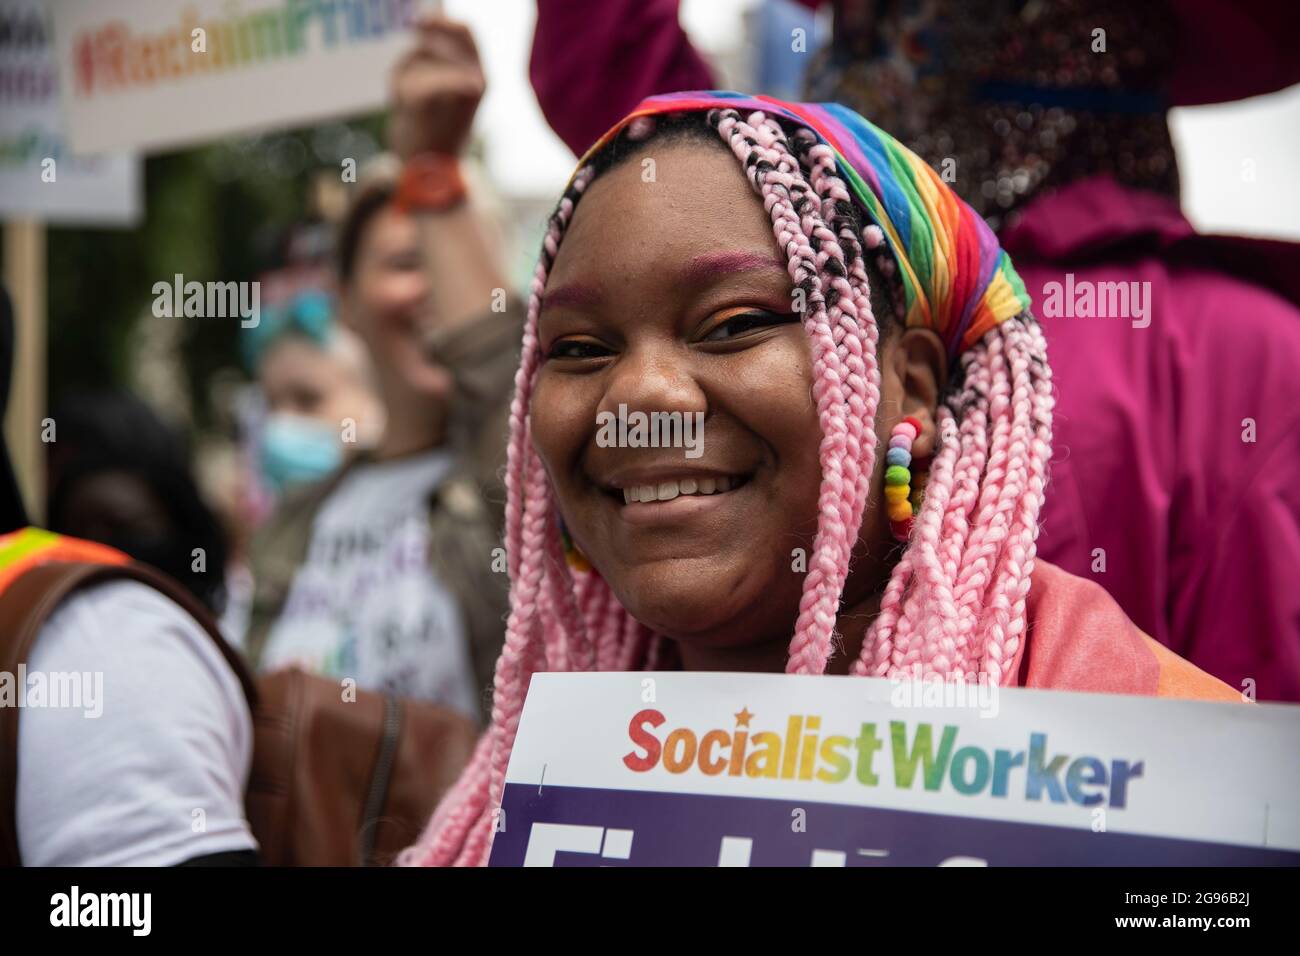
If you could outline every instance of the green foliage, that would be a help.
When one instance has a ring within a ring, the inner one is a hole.
[[[145,161],[145,212],[138,227],[127,230],[50,228],[48,235],[49,397],[52,408],[70,387],[124,385],[129,381],[131,334],[138,320],[152,308],[154,283],[182,274],[187,281],[252,281],[268,265],[278,235],[306,213],[311,180],[319,169],[338,170],[341,157],[350,156],[361,162],[379,148],[381,123],[378,118],[231,141],[191,150],[151,157]],[[191,320],[183,335],[183,359],[197,426],[212,421],[206,386],[216,370],[238,366],[238,321]]]

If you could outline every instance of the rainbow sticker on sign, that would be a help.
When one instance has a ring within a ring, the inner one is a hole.
[[[892,681],[781,675],[629,674],[539,674],[533,679],[510,764],[490,862],[495,866],[644,865],[748,866],[1011,865],[1300,865],[1300,708],[1288,705],[1239,705],[1027,690],[1003,690],[999,714],[989,721],[972,708],[901,708]]]

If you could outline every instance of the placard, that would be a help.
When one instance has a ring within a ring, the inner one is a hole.
[[[126,153],[75,156],[66,146],[58,90],[58,67],[51,47],[45,5],[39,0],[0,0],[0,218],[30,218],[66,225],[133,225],[141,216],[141,168],[137,157]]]
[[[72,144],[80,152],[123,147],[150,150],[175,147],[273,127],[301,127],[321,120],[381,109],[386,102],[391,67],[412,42],[408,30],[417,18],[419,0],[189,0],[113,0],[112,4],[80,0],[51,0],[64,106]]]
[[[1300,848],[1300,706],[1205,702],[839,677],[684,673],[537,674],[532,681],[509,766],[491,857],[491,865],[889,866],[998,865],[1299,865]]]

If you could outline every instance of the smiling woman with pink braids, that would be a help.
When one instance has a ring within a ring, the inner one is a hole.
[[[585,156],[553,216],[533,285],[511,418],[506,537],[512,608],[496,673],[492,721],[467,769],[402,862],[415,865],[483,864],[529,679],[537,671],[672,669],[988,679],[1003,685],[1217,699],[1240,697],[1142,634],[1099,587],[1035,560],[1038,515],[1048,486],[1053,394],[1044,341],[1016,271],[988,229],[916,155],[848,109],[713,92],[674,94],[645,101]],[[691,459],[675,448],[609,447],[596,441],[599,415],[619,410],[705,416],[702,454]]]

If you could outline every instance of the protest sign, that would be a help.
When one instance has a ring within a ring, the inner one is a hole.
[[[68,225],[132,225],[141,214],[141,169],[137,158],[127,153],[76,156],[66,147],[58,91],[58,70],[49,40],[49,28],[44,4],[38,0],[0,0],[0,218],[27,218]]]
[[[52,0],[51,7],[61,73],[62,93],[72,144],[79,152],[115,148],[161,149],[274,127],[300,127],[324,119],[378,110],[385,105],[390,68],[410,43],[409,29],[420,11],[417,0],[193,0],[182,5],[169,0],[117,0],[110,4]]]
[[[1219,703],[857,678],[757,674],[611,673],[534,675],[511,758],[491,856],[492,865],[782,865],[809,866],[950,865],[1297,865],[1300,851],[1300,706]]]

